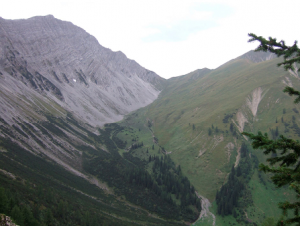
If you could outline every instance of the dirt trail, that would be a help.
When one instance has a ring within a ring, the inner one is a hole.
[[[201,205],[202,209],[200,213],[199,217],[196,222],[204,218],[206,218],[210,216],[211,216],[213,223],[212,221],[212,226],[215,226],[215,215],[209,211],[209,206],[210,208],[211,204],[208,199],[207,199],[204,197],[200,195],[196,192],[196,194],[201,200]],[[192,225],[194,225],[193,223]]]

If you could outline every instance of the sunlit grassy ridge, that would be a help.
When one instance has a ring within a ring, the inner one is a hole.
[[[183,171],[188,177],[200,194],[214,201],[216,192],[227,180],[227,176],[232,165],[238,162],[237,157],[242,141],[249,142],[243,137],[238,132],[242,114],[245,119],[243,131],[250,131],[254,132],[261,131],[271,134],[271,130],[275,131],[277,126],[279,133],[291,137],[297,138],[297,122],[299,118],[299,107],[293,104],[293,99],[282,92],[287,83],[299,88],[299,79],[294,77],[282,69],[275,66],[282,60],[278,58],[258,63],[254,63],[247,59],[236,58],[214,70],[205,69],[197,70],[186,75],[168,80],[165,88],[161,93],[158,99],[146,108],[138,110],[136,114],[130,115],[136,120],[131,120],[131,127],[144,125],[141,136],[151,148],[154,135],[158,140],[158,144],[165,149],[176,163],[181,165]],[[267,206],[257,197],[258,192],[253,192],[254,205],[261,209],[269,208],[265,215],[280,214],[277,205]],[[282,200],[287,196],[274,189],[270,189],[261,194],[268,194],[265,201],[268,202],[268,197],[277,197],[276,201]],[[255,151],[259,161],[265,161],[266,157],[259,151]],[[253,176],[250,183],[255,187],[259,188],[257,177]],[[230,123],[233,123],[237,135],[233,134],[230,130]],[[147,121],[151,121],[152,135],[147,125]],[[226,123],[222,122],[226,115],[230,115]],[[258,215],[253,214],[253,219],[260,220]],[[253,92],[259,90],[259,99]],[[257,101],[257,111],[253,108]],[[209,127],[212,131],[211,135],[208,134]],[[247,98],[252,104],[247,103]]]

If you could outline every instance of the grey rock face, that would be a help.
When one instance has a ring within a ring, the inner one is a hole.
[[[254,63],[257,63],[270,60],[275,58],[277,57],[274,53],[268,52],[255,52],[252,50],[248,52],[237,58],[244,59],[245,59],[249,60]]]
[[[0,216],[0,226],[16,226],[18,225],[14,224],[10,218],[11,217],[6,216],[2,214]]]
[[[36,17],[25,20],[5,20],[0,17],[0,140],[10,140],[29,152],[44,158],[49,159],[76,175],[83,178],[104,189],[94,177],[85,174],[82,170],[82,158],[83,152],[80,147],[90,147],[100,151],[100,147],[94,147],[89,135],[96,136],[99,132],[96,127],[110,122],[114,122],[122,119],[123,115],[149,104],[155,100],[164,85],[164,80],[154,73],[142,67],[134,61],[129,59],[122,52],[114,52],[100,45],[95,38],[80,28],[69,22],[60,21],[52,16]],[[11,150],[0,150],[4,153]]]
[[[52,107],[66,109],[82,120],[93,126],[121,120],[124,115],[132,111],[145,106],[154,101],[157,97],[164,84],[164,80],[155,73],[144,68],[134,61],[129,59],[121,52],[114,52],[100,45],[97,40],[82,29],[70,23],[55,19],[52,15],[43,17],[35,17],[25,20],[5,20],[0,17],[0,93],[0,101],[1,105],[0,114],[7,120],[13,123],[12,118],[28,116],[37,117],[31,107],[37,109],[41,108],[51,111],[46,107],[38,103],[37,99],[42,99]],[[22,102],[26,102],[27,112],[22,107]],[[21,100],[17,105],[12,104],[12,99],[17,102]]]

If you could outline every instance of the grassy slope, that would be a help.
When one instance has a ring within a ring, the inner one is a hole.
[[[80,201],[84,203],[83,207],[84,211],[93,211],[97,213],[97,216],[102,217],[108,222],[112,224],[118,223],[118,225],[181,225],[183,222],[168,222],[154,213],[151,213],[146,209],[126,201],[124,197],[113,194],[113,188],[111,187],[109,192],[105,192],[87,181],[71,173],[47,158],[42,154],[34,155],[23,149],[22,146],[29,148],[22,140],[20,135],[0,117],[0,168],[16,176],[18,180],[12,180],[8,178],[0,170],[0,187],[11,188],[24,193],[24,197],[23,202],[33,203],[32,198],[27,198],[35,191],[35,187],[38,186],[45,190],[49,188],[53,189],[54,193],[58,194],[58,199],[63,197],[73,206]],[[40,99],[34,99],[45,112],[39,112],[42,119],[47,117],[48,120],[32,123],[39,128],[45,128],[39,132],[20,122],[26,128],[25,133],[37,136],[45,135],[49,139],[53,141],[53,137],[62,136],[64,140],[69,146],[64,146],[60,145],[64,151],[68,152],[71,146],[77,150],[82,151],[84,160],[89,160],[100,155],[99,165],[102,165],[101,161],[110,161],[114,158],[112,151],[108,153],[100,149],[105,145],[100,137],[92,133],[69,114],[62,117],[63,109],[58,109],[51,107],[54,103],[48,104]],[[19,145],[13,142],[5,137],[18,137]],[[76,139],[76,141],[69,138],[63,131],[69,131]],[[84,173],[88,174],[83,168],[85,161],[82,161],[79,168]],[[34,119],[35,108],[28,113]],[[82,145],[82,143],[77,141],[84,141],[86,145]],[[110,178],[107,182],[111,182],[114,178]],[[29,190],[25,191],[25,183]],[[64,195],[72,193],[72,197],[68,196]],[[56,209],[53,205],[48,208]],[[103,177],[98,178],[103,182]],[[62,134],[57,134],[59,130]]]
[[[180,165],[184,174],[188,177],[199,193],[213,201],[217,190],[226,180],[227,175],[231,167],[235,162],[239,147],[244,139],[240,136],[235,139],[229,131],[229,123],[222,123],[225,114],[231,114],[240,111],[245,114],[249,122],[245,127],[245,131],[268,131],[278,126],[280,134],[286,132],[286,136],[296,137],[291,127],[293,123],[292,116],[298,121],[299,117],[294,108],[300,111],[299,107],[292,104],[292,99],[281,92],[285,85],[281,82],[287,75],[296,88],[300,88],[296,84],[297,80],[276,66],[280,59],[254,64],[245,59],[235,59],[214,70],[205,69],[197,70],[187,75],[170,79],[157,100],[147,107],[125,117],[121,124],[132,129],[125,130],[115,135],[120,139],[127,142],[127,148],[136,141],[143,142],[144,146],[133,151],[132,155],[141,159],[147,160],[150,155],[163,156],[161,149],[165,148],[175,162]],[[276,197],[276,202],[292,195],[270,187],[270,183],[267,184],[268,189],[261,185],[255,173],[249,185],[253,188],[253,198],[255,208],[264,211],[266,216],[277,216],[279,212],[275,205],[268,206],[270,199]],[[120,213],[118,207],[111,211],[119,214],[125,220],[133,220],[137,223],[144,222],[166,224],[164,221],[151,216],[145,211],[141,211],[136,220],[131,215],[136,211],[136,207],[131,210],[124,208],[124,212]],[[246,98],[256,87],[261,87],[263,91],[263,98],[259,105],[257,116],[253,117],[245,105]],[[262,217],[260,212],[253,213],[251,209],[247,209],[248,217],[258,222]],[[233,217],[217,218],[217,225],[229,225],[229,222],[234,222]],[[212,136],[208,136],[208,129],[213,125],[221,131],[217,133],[213,132]],[[104,194],[96,194],[101,200],[117,198]],[[262,155],[260,151],[255,151],[260,161],[264,161],[266,157]],[[226,145],[230,142],[235,146],[229,153]],[[106,207],[98,206],[100,212],[106,214]],[[81,181],[77,186],[86,186],[87,181]],[[128,204],[115,200],[119,207]],[[198,225],[211,225],[210,221],[202,222]],[[119,153],[124,154],[127,150],[120,148]],[[8,170],[18,175],[21,173],[16,170]],[[92,138],[84,137],[89,144]],[[158,143],[155,142],[154,136],[158,139]],[[232,119],[236,122],[236,114]],[[153,124],[149,128],[149,120]],[[216,210],[214,203],[212,211]],[[52,115],[51,109],[46,108]],[[281,117],[285,119],[281,123]],[[285,115],[282,110],[286,109]],[[152,166],[150,162],[148,169]],[[84,151],[88,156],[89,152]]]
[[[291,109],[295,108],[299,110],[299,107],[294,105],[291,98],[282,92],[285,86],[282,81],[285,77],[289,77],[295,87],[299,88],[297,80],[282,69],[275,66],[281,59],[275,59],[255,64],[245,59],[235,59],[212,71],[205,70],[198,70],[182,77],[170,79],[166,87],[154,103],[132,115],[136,122],[131,122],[131,126],[146,124],[146,120],[152,120],[152,130],[159,141],[159,145],[163,146],[167,152],[172,152],[171,157],[176,163],[181,165],[183,171],[201,194],[213,201],[217,190],[225,181],[230,168],[235,161],[238,149],[244,139],[240,136],[236,140],[229,131],[229,123],[223,123],[224,114],[236,113],[241,110],[246,116],[249,122],[245,126],[244,130],[256,132],[259,130],[269,132],[269,128],[274,129],[278,126],[279,132],[293,138],[298,137],[291,128],[285,133],[285,127],[281,117],[292,126],[292,116],[296,117],[296,122],[300,116]],[[266,207],[269,197],[277,197],[279,201],[287,196],[275,189],[269,189],[263,192],[254,188],[253,197],[255,205],[260,209],[270,209],[265,215],[279,215],[276,205]],[[245,107],[246,99],[258,86],[263,89],[263,98],[259,105],[257,114],[254,118],[250,110]],[[223,132],[215,133],[208,137],[208,129],[212,124]],[[225,146],[230,142],[235,145],[229,156]],[[153,143],[151,135],[145,133],[143,140],[148,140],[149,146]],[[257,155],[260,161],[264,161],[266,157],[261,152],[257,151]],[[258,184],[257,178],[253,177],[251,181],[254,187]],[[261,193],[265,197],[265,201],[260,201]],[[287,114],[282,114],[285,107]],[[235,114],[232,120],[237,121]],[[199,152],[205,152],[200,157]],[[258,215],[253,218],[259,220]],[[279,123],[275,123],[277,117]],[[193,131],[193,124],[196,126]]]
[[[67,171],[60,166],[49,161],[34,155],[23,149],[18,145],[13,143],[8,140],[0,139],[0,161],[1,169],[11,173],[17,177],[16,181],[4,175],[0,171],[0,187],[9,188],[25,194],[22,200],[24,203],[29,202],[37,202],[37,200],[29,198],[30,194],[36,192],[38,186],[44,191],[50,188],[57,194],[58,201],[63,197],[73,206],[79,202],[84,203],[83,207],[84,211],[91,211],[96,212],[98,216],[106,218],[106,222],[115,223],[119,225],[168,225],[169,223],[162,219],[154,215],[150,215],[148,211],[138,206],[130,204],[120,197],[107,193],[83,179]],[[174,221],[171,225],[177,224]],[[54,208],[52,205],[48,208]]]
[[[229,167],[226,154],[224,148],[228,142],[234,142],[231,136],[224,136],[224,141],[214,148],[216,143],[213,137],[208,137],[207,130],[213,124],[222,130],[229,130],[229,126],[221,123],[225,113],[233,113],[244,104],[246,96],[253,90],[261,84],[268,84],[273,83],[277,76],[273,72],[272,80],[260,75],[259,70],[269,70],[274,67],[274,63],[270,65],[261,64],[255,67],[245,60],[236,60],[228,63],[213,71],[202,78],[187,85],[184,90],[174,90],[169,96],[162,93],[160,99],[150,106],[147,116],[154,121],[154,130],[161,143],[168,151],[172,151],[172,156],[175,161],[181,164],[183,169],[189,176],[197,188],[207,197],[212,200],[214,197],[216,190],[223,182]],[[199,158],[197,158],[199,151],[206,149],[208,150]],[[197,128],[192,130],[192,124]]]

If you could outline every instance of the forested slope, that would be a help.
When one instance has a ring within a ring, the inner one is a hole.
[[[268,177],[261,174],[257,169],[258,162],[264,162],[266,157],[259,151],[252,150],[248,139],[240,134],[244,131],[256,132],[260,130],[268,132],[274,140],[281,134],[294,138],[298,138],[299,107],[293,104],[288,96],[281,91],[288,84],[294,87],[299,87],[299,78],[297,73],[285,71],[275,66],[282,60],[271,56],[259,54],[256,59],[253,51],[230,61],[214,70],[203,69],[195,71],[181,77],[169,79],[164,89],[157,100],[145,108],[138,110],[136,114],[132,114],[129,118],[135,117],[135,121],[142,123],[148,128],[159,146],[163,147],[162,152],[169,155],[174,162],[181,165],[182,172],[189,178],[197,191],[213,202],[216,197],[217,191],[221,192],[222,187],[227,183],[242,183],[243,188],[236,196],[237,202],[230,202],[243,206],[237,214],[240,225],[249,220],[257,223],[262,222],[264,216],[276,216],[281,213],[275,204],[267,208],[261,199],[261,195],[276,200],[293,199],[293,193],[276,190]],[[213,210],[221,216],[233,215],[233,209],[214,204]],[[238,176],[232,182],[228,182],[233,165],[236,169],[247,168],[242,177]],[[243,145],[246,145],[249,152],[246,159],[243,155]],[[229,201],[225,199],[217,203],[224,203]],[[218,217],[216,223],[222,225],[218,219],[223,219]],[[240,197],[248,197],[244,202]],[[259,214],[252,209],[260,209]],[[237,222],[233,217],[232,222]],[[249,212],[246,218],[245,212]]]

